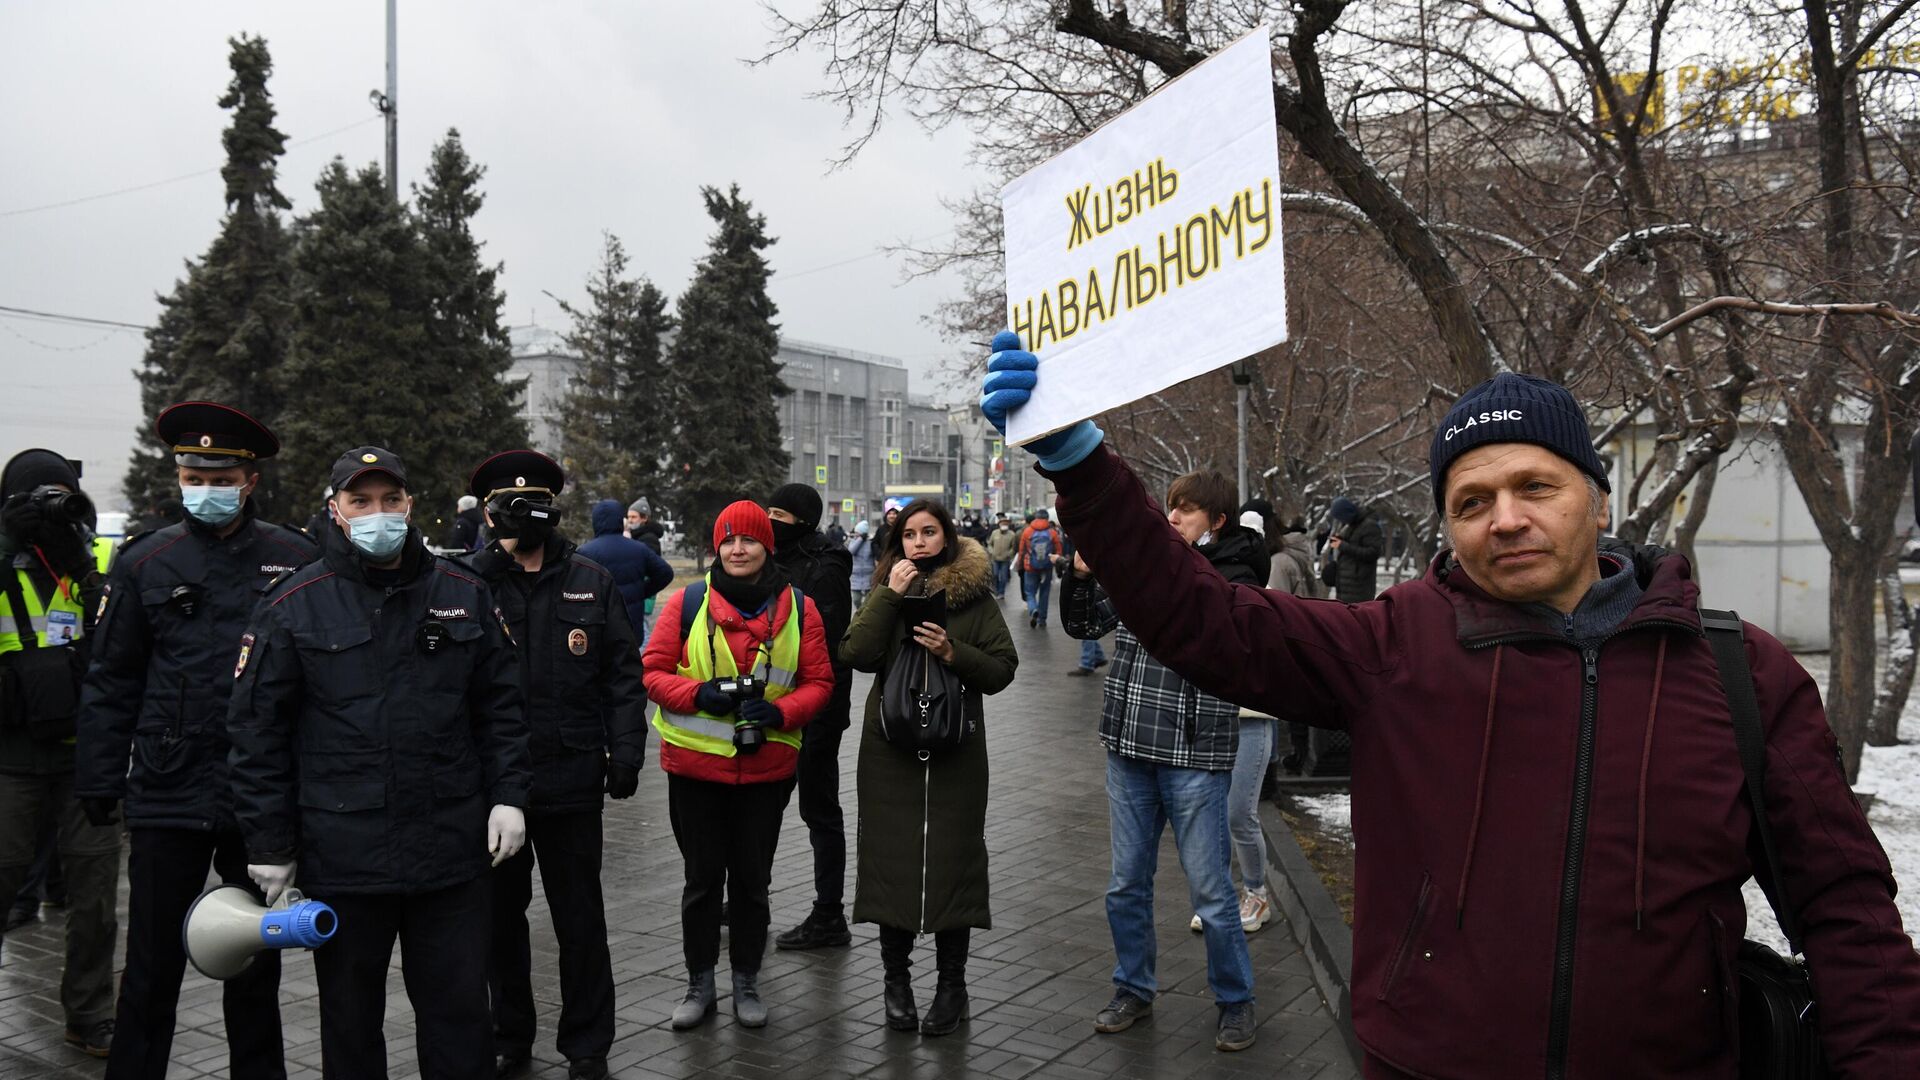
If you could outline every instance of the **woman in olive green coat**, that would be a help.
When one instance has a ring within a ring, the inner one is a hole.
[[[971,928],[990,928],[986,851],[984,833],[989,768],[981,696],[999,692],[1011,683],[1019,659],[994,597],[992,565],[978,542],[959,536],[944,506],[922,499],[903,509],[876,564],[875,587],[845,634],[838,655],[854,668],[877,674],[867,701],[858,764],[858,862],[853,919],[879,923],[885,982],[886,1017],[889,1028],[944,1036],[967,1018],[965,967]],[[964,688],[963,708],[975,731],[962,746],[921,761],[914,752],[894,746],[882,734],[881,705],[886,673],[910,636],[959,677]],[[910,951],[916,934],[935,934],[938,975],[936,995],[923,1023],[918,1016],[909,978]],[[946,625],[904,626],[901,598],[945,593]]]

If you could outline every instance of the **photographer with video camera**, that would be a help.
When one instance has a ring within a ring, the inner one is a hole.
[[[802,728],[829,701],[835,684],[825,630],[818,608],[771,562],[775,536],[768,514],[752,501],[738,501],[725,508],[715,520],[711,538],[718,559],[706,577],[675,594],[663,606],[643,656],[647,694],[655,704],[651,722],[661,735],[660,765],[668,775],[670,819],[685,865],[681,923],[690,986],[671,1019],[675,1031],[701,1024],[714,1008],[723,890],[728,906],[734,1013],[742,1027],[764,1027],[768,1015],[756,988],[770,923],[768,889],[781,820],[794,788]]]
[[[91,824],[73,793],[74,753],[80,686],[92,646],[89,635],[98,612],[112,543],[93,538],[94,506],[80,490],[78,470],[65,457],[43,448],[16,454],[0,472],[0,666],[0,897],[14,898],[29,873],[44,821],[53,819],[68,886],[67,955],[61,990],[66,1042],[90,1055],[103,1058],[110,1051],[114,1012],[113,964],[119,827]]]

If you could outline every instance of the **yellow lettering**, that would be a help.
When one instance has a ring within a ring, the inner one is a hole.
[[[1160,202],[1165,202],[1169,200],[1176,194],[1178,187],[1178,172],[1167,167],[1162,159],[1156,159],[1155,164],[1157,171],[1157,197]]]
[[[1271,187],[1272,183],[1271,178],[1263,178],[1261,188],[1262,210],[1256,214],[1253,209],[1251,188],[1244,193],[1247,223],[1247,227],[1261,226],[1264,230],[1259,241],[1249,245],[1249,251],[1256,252],[1262,250],[1271,239],[1274,233],[1273,211]]]
[[[1090,240],[1094,235],[1086,216],[1086,203],[1091,191],[1091,185],[1084,185],[1078,192],[1068,195],[1065,200],[1072,219],[1070,234],[1067,245],[1067,250],[1071,250],[1080,244]]]
[[[1033,344],[1030,350],[1037,352],[1048,344],[1058,339],[1057,328],[1053,311],[1051,294],[1043,292],[1040,296],[1040,303]]]
[[[1183,228],[1182,242],[1186,255],[1183,266],[1187,279],[1192,280],[1200,278],[1211,269],[1218,265],[1217,250],[1212,243],[1212,234],[1208,215],[1203,213],[1192,217]],[[1197,255],[1199,264],[1194,263]]]
[[[1134,280],[1130,301],[1130,307],[1142,306],[1154,299],[1163,288],[1159,268],[1144,257],[1140,248],[1137,244],[1132,250],[1132,260]]]
[[[1086,325],[1090,329],[1095,322],[1106,320],[1108,312],[1096,266],[1088,271],[1086,286],[1086,296],[1084,312]]]
[[[1078,332],[1081,326],[1081,317],[1078,301],[1079,286],[1077,280],[1069,278],[1057,284],[1059,320],[1058,334],[1061,341],[1068,340]]]

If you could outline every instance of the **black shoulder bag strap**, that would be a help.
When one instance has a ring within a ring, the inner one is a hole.
[[[40,647],[38,637],[31,624],[23,590],[20,583],[21,573],[11,566],[0,567],[0,572],[4,572],[4,588],[16,627],[22,651],[30,651]]]
[[[1742,621],[1736,612],[1700,608],[1702,624],[1716,660],[1732,716],[1734,735],[1746,781],[1746,790],[1766,864],[1767,875],[1772,887],[1768,895],[1782,930],[1796,956],[1801,950],[1797,921],[1784,892],[1783,879],[1764,800],[1765,746],[1751,673],[1746,654]]]

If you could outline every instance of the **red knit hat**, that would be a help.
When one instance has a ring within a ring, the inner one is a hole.
[[[757,540],[771,552],[776,545],[770,519],[761,506],[751,501],[743,500],[728,505],[716,518],[712,534],[712,546],[717,552],[729,535],[744,535]]]

